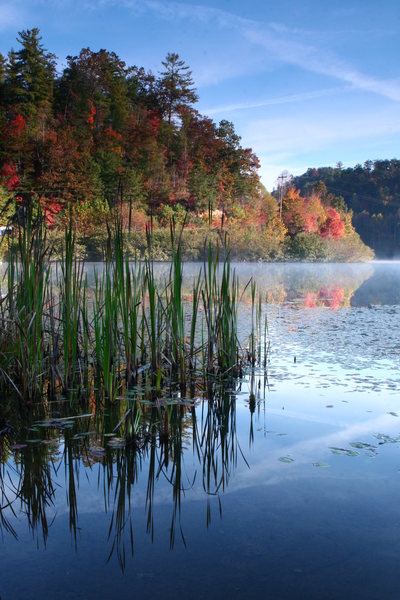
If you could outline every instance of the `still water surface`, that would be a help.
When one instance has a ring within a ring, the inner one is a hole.
[[[267,373],[257,371],[228,389],[216,390],[213,399],[200,395],[170,404],[171,427],[167,436],[161,434],[160,413],[148,417],[148,436],[139,450],[108,442],[127,403],[109,413],[66,420],[62,407],[53,407],[50,419],[31,419],[28,425],[12,423],[13,429],[0,436],[1,484],[0,600],[43,598],[220,598],[391,599],[399,597],[400,538],[400,263],[376,263],[359,265],[236,265],[243,281],[254,275],[268,298],[270,352]],[[249,306],[242,307],[243,332],[248,331]],[[189,281],[196,265],[184,266]]]

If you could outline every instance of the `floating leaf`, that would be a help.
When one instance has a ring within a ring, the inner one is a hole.
[[[334,447],[330,447],[330,449],[332,453],[337,455],[354,456],[359,456],[359,453],[354,450],[351,450],[342,448]]]
[[[376,440],[377,439],[380,440],[380,445],[387,443],[396,443],[400,441],[400,436],[396,437],[392,437],[386,434],[380,433],[379,433],[375,435]]]
[[[113,448],[124,448],[126,444],[126,443],[125,439],[121,438],[113,438],[108,441],[108,446],[112,447]]]
[[[279,458],[279,461],[286,463],[290,463],[294,462],[294,459],[292,457],[288,456],[284,456]]]
[[[369,449],[368,448],[365,454],[368,457],[375,458],[377,456],[378,452],[373,448]]]
[[[82,433],[81,433],[74,435],[72,439],[74,440],[81,439],[85,437],[94,435],[95,432],[84,432]]]
[[[329,466],[329,464],[318,462],[314,462],[312,463],[313,467],[322,468],[328,468]]]
[[[361,449],[371,449],[375,448],[375,447],[367,443],[359,442],[353,442],[349,444],[354,448]]]

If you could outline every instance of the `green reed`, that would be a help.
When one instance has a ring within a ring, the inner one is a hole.
[[[63,369],[62,380],[63,390],[65,394],[75,386],[77,377],[77,360],[80,354],[79,331],[82,331],[82,308],[84,301],[84,296],[82,288],[83,278],[83,263],[77,260],[75,249],[75,237],[72,227],[72,221],[65,230],[65,246],[61,264],[62,276],[60,282],[59,302],[60,310],[60,317],[62,328],[63,354]]]
[[[43,326],[46,297],[49,281],[50,270],[48,261],[49,255],[49,250],[47,246],[45,229],[41,220],[34,226],[30,210],[23,223],[19,225],[15,242],[10,253],[8,276],[7,317],[4,324],[8,334],[9,347],[7,351],[10,357],[11,368],[6,376],[20,396],[27,400],[35,400],[40,396],[43,384],[46,358]]]
[[[203,280],[202,295],[204,312],[207,326],[206,353],[206,373],[211,374],[225,374],[230,372],[235,375],[239,365],[239,356],[241,352],[238,336],[238,315],[239,285],[237,276],[231,269],[229,251],[225,248],[225,257],[222,264],[222,276],[219,278],[219,268],[220,264],[218,248],[214,254],[210,243],[209,245],[207,259],[203,266]]]
[[[90,288],[83,264],[77,257],[74,231],[71,219],[66,229],[61,267],[50,276],[50,251],[46,243],[46,231],[42,219],[35,223],[29,217],[20,226],[10,247],[6,295],[0,298],[0,391],[15,391],[22,400],[39,400],[46,391],[52,398],[61,393],[72,400],[89,393],[94,384],[97,397],[107,402],[114,402],[118,395],[138,385],[150,386],[153,400],[176,385],[184,396],[189,382],[192,396],[200,379],[203,386],[209,377],[235,377],[241,374],[246,359],[238,338],[238,312],[241,299],[238,279],[232,267],[226,240],[217,249],[208,244],[205,261],[193,283],[190,303],[186,300],[183,287],[182,228],[178,233],[171,223],[171,267],[165,280],[157,282],[152,255],[152,233],[147,229],[148,251],[144,262],[130,261],[124,246],[124,232],[118,217],[108,229],[107,249],[102,273],[94,272],[94,287]],[[251,281],[252,327],[247,362],[253,366],[261,359],[262,321],[262,302],[255,283]],[[267,332],[265,320],[264,345]]]
[[[110,251],[110,246],[105,263],[102,279],[99,278],[96,271],[95,276],[94,313],[93,315],[95,347],[95,360],[98,383],[103,387],[106,396],[110,401],[114,400],[117,392],[119,381],[118,374],[119,358],[118,349],[119,337],[118,324],[119,310],[118,295],[113,284]]]
[[[137,351],[139,334],[140,316],[139,312],[142,301],[142,272],[141,267],[135,259],[133,268],[130,267],[129,258],[124,251],[124,247],[122,227],[120,223],[116,220],[114,243],[114,264],[113,279],[118,301],[118,306],[119,314],[122,325],[120,333],[124,354],[124,360],[126,368],[126,376],[128,384],[132,384],[136,378],[137,362]]]

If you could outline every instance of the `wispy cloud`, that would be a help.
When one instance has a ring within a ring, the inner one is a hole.
[[[310,92],[295,94],[257,101],[251,101],[242,103],[228,104],[212,108],[203,108],[201,111],[210,116],[221,114],[225,114],[229,112],[247,110],[291,103],[296,103],[334,95],[340,93],[341,94],[347,90],[352,89],[351,87],[342,86],[327,89],[317,90]]]
[[[389,111],[385,113],[378,110],[334,115],[326,113],[316,115],[310,114],[306,115],[254,120],[250,122],[242,133],[248,142],[255,148],[270,148],[272,153],[304,154],[325,148],[333,143],[373,138],[377,140],[386,135],[400,135],[400,121],[396,116],[396,111]]]
[[[199,4],[185,4],[180,2],[161,0],[130,0],[99,0],[90,4],[101,7],[107,4],[117,4],[137,11],[138,9],[150,11],[160,18],[176,21],[178,19],[193,21],[197,23],[211,23],[219,27],[233,31],[246,39],[252,44],[264,48],[267,56],[271,53],[282,62],[350,84],[358,89],[371,92],[397,102],[400,101],[400,86],[399,81],[383,80],[358,71],[335,54],[321,51],[321,49],[295,40],[295,34],[279,23],[267,23],[241,17],[228,11]],[[286,32],[282,36],[282,27]]]
[[[321,53],[320,49],[296,41],[278,37],[271,32],[252,29],[242,31],[249,41],[262,47],[278,56],[282,61],[306,70],[343,81],[352,85],[356,88],[374,93],[385,97],[391,100],[400,101],[400,83],[396,81],[378,79],[360,72],[349,65],[338,57],[331,53]]]
[[[270,449],[267,455],[257,457],[258,461],[253,458],[251,470],[242,470],[230,485],[227,493],[254,486],[254,482],[262,481],[264,485],[272,485],[279,484],[288,479],[303,477],[305,473],[299,469],[300,465],[311,465],[317,456],[325,459],[332,456],[331,446],[346,447],[349,443],[372,435],[378,431],[384,431],[388,434],[397,428],[388,415],[382,415],[373,419],[348,425],[339,430],[323,435],[307,438],[286,447],[284,452],[294,457],[295,461],[292,465],[288,465],[282,470],[282,464],[279,460],[283,453],[282,448]],[[291,413],[293,414],[285,414],[285,418],[291,418],[309,421],[309,417],[304,415]],[[276,412],[272,409],[269,414]]]
[[[294,175],[304,173],[308,167],[320,166],[322,156],[326,164],[334,164],[339,160],[343,160],[343,153],[351,154],[354,152],[355,162],[361,162],[369,158],[377,158],[382,149],[389,140],[400,135],[400,123],[395,110],[383,112],[378,109],[336,114],[329,112],[314,114],[310,112],[285,117],[262,119],[252,119],[239,131],[242,137],[258,156],[262,165],[260,172],[263,183],[270,189],[274,188],[276,177],[287,168]]]
[[[120,7],[130,10],[136,15],[151,13],[154,17],[174,22],[181,20],[219,28],[241,38],[248,43],[264,50],[263,57],[268,64],[272,57],[284,64],[296,66],[300,69],[335,79],[359,89],[384,97],[393,101],[400,102],[400,81],[383,79],[360,71],[336,54],[328,51],[315,44],[315,39],[322,39],[321,32],[312,38],[314,43],[308,44],[298,38],[311,38],[312,32],[305,33],[300,29],[290,29],[284,23],[259,21],[242,17],[231,12],[216,7],[166,0],[80,0],[80,6],[93,10],[101,10],[112,7]],[[20,9],[14,4],[3,2],[0,6],[0,30],[18,23]],[[53,0],[50,4],[62,8],[69,5],[78,5],[78,0]],[[48,0],[33,0],[32,4],[49,4]],[[215,72],[211,72],[211,81],[220,79]],[[231,70],[226,73],[226,77],[235,77],[235,72]],[[237,76],[242,74],[241,66],[239,66]],[[213,60],[218,63],[218,56]]]

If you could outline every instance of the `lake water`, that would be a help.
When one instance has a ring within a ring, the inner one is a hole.
[[[214,397],[177,399],[169,406],[171,425],[168,436],[162,434],[161,411],[148,409],[148,434],[141,448],[110,446],[108,440],[125,409],[125,403],[100,417],[89,412],[80,418],[67,419],[62,407],[55,407],[51,419],[0,423],[13,428],[0,434],[1,486],[0,596],[2,600],[49,598],[70,599],[129,598],[232,598],[389,600],[399,597],[400,523],[400,263],[375,263],[351,265],[236,265],[241,280],[254,275],[268,301],[270,349],[267,373],[257,370],[229,388],[215,390]],[[247,330],[249,306],[242,306],[243,336]],[[196,266],[184,266],[188,279]]]

